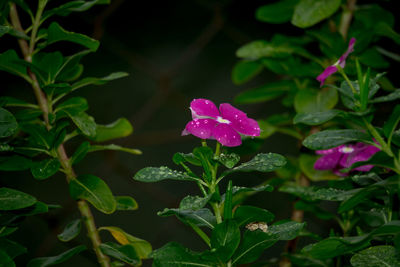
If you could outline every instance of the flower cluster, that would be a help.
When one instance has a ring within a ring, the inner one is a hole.
[[[314,163],[314,168],[318,170],[333,170],[334,173],[340,176],[346,176],[348,173],[341,172],[340,170],[345,169],[351,167],[354,163],[368,160],[376,153],[381,150],[373,145],[369,145],[362,143],[357,143],[355,144],[349,144],[343,145],[333,148],[326,150],[317,150],[316,153],[322,156]],[[353,170],[362,171],[366,172],[372,169],[374,165],[365,165],[354,168]]]
[[[241,135],[254,137],[260,135],[260,128],[258,124],[254,119],[248,118],[246,114],[227,103],[220,104],[219,109],[216,106],[212,101],[205,99],[194,99],[190,105],[193,120],[188,123],[182,133],[182,135],[186,135],[191,134],[202,139],[215,139],[224,146],[231,147],[239,146],[242,142]]]

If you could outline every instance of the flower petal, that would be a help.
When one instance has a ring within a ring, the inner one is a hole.
[[[373,155],[379,151],[380,151],[380,149],[374,146],[370,145],[365,145],[364,147],[360,149],[355,151],[354,154],[349,155],[349,157],[348,161],[349,167],[353,164],[357,162],[366,161],[370,159]],[[360,166],[354,169],[354,170],[363,171],[368,171],[373,168],[373,165],[363,165],[365,166]]]
[[[337,72],[337,67],[334,65],[332,65],[328,67],[316,78],[319,82],[320,80],[320,87],[322,87],[323,86],[326,79],[331,75],[336,72]]]
[[[316,161],[314,165],[314,169],[319,170],[329,170],[336,169],[337,166],[341,158],[342,154],[338,152],[334,153],[332,153],[330,154],[324,155]]]
[[[187,124],[184,131],[183,130],[182,135],[186,135],[190,133],[191,134],[202,139],[207,139],[212,138],[213,129],[214,129],[217,122],[215,120],[211,119],[195,119],[187,123]]]
[[[345,67],[345,63],[346,59],[350,53],[354,51],[354,47],[356,39],[354,37],[352,38],[351,38],[349,43],[347,51],[340,57],[338,62],[341,67],[343,68]]]
[[[195,99],[190,103],[190,108],[192,112],[192,119],[208,117],[215,118],[216,118],[220,115],[218,109],[215,104],[211,101],[206,99]]]
[[[248,118],[246,114],[238,109],[227,103],[222,103],[224,104],[221,104],[219,108],[220,108],[221,116],[225,119],[229,120],[232,123],[228,124],[235,130],[244,135],[251,136],[259,136],[260,134],[260,128],[258,124],[254,119]]]
[[[212,136],[220,143],[225,146],[229,147],[233,147],[241,145],[242,141],[240,136],[230,125],[223,123],[219,123],[214,127]]]
[[[345,146],[343,145],[329,149],[323,150],[318,150],[314,151],[316,152],[316,154],[322,155],[326,155],[334,153],[337,153],[342,146]]]

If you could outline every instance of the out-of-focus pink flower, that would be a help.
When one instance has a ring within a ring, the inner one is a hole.
[[[374,154],[381,150],[373,145],[369,145],[362,143],[352,144],[342,145],[331,149],[325,150],[317,150],[316,153],[322,156],[314,163],[314,168],[318,170],[333,170],[334,173],[340,176],[346,176],[348,173],[339,172],[341,171],[339,170],[351,167],[354,163],[362,161],[366,161],[370,159]],[[374,165],[364,165],[353,169],[353,170],[362,171],[366,172],[372,169]]]
[[[220,143],[225,146],[231,147],[238,146],[242,143],[240,134],[254,137],[260,135],[260,128],[258,124],[254,119],[248,118],[246,114],[227,103],[220,104],[219,109],[216,106],[212,101],[205,99],[194,99],[190,105],[193,120],[188,123],[182,133],[182,135],[186,135],[191,134],[202,139],[215,139]]]
[[[316,79],[319,81],[320,81],[320,86],[322,87],[324,83],[327,78],[328,77],[334,73],[338,71],[337,66],[338,65],[342,68],[344,68],[346,63],[346,59],[350,53],[354,51],[354,47],[356,39],[355,38],[351,38],[349,43],[347,51],[342,55],[336,63],[326,68]]]

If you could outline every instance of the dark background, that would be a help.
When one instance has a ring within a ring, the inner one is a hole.
[[[172,155],[176,152],[190,152],[201,141],[191,136],[180,136],[185,124],[191,119],[189,105],[192,98],[207,98],[217,103],[231,102],[240,91],[274,80],[274,76],[266,70],[253,81],[243,86],[235,86],[231,80],[231,70],[236,62],[235,51],[242,45],[255,39],[267,39],[274,33],[292,34],[295,30],[291,25],[272,25],[256,21],[254,15],[255,9],[269,1],[213,1],[209,0],[185,1],[150,1],[114,0],[110,6],[97,6],[85,13],[75,13],[68,17],[56,17],[57,21],[67,30],[84,33],[100,40],[101,45],[98,51],[85,57],[83,61],[85,68],[83,77],[90,76],[101,77],[116,71],[124,71],[130,74],[127,78],[114,81],[102,86],[88,86],[73,94],[86,97],[90,106],[89,113],[101,124],[109,123],[120,117],[125,117],[131,122],[135,130],[131,136],[114,142],[121,145],[142,150],[144,155],[136,156],[119,152],[99,152],[88,155],[86,159],[75,167],[78,174],[94,174],[105,180],[115,195],[129,195],[135,198],[139,204],[139,210],[131,212],[119,211],[111,215],[105,215],[92,208],[98,226],[116,226],[135,236],[148,240],[156,249],[170,241],[180,242],[194,250],[206,249],[201,239],[189,228],[173,217],[158,217],[156,213],[167,207],[177,207],[181,198],[189,194],[199,194],[195,184],[173,181],[148,184],[137,182],[132,179],[133,175],[143,167],[164,165],[179,169],[172,162]],[[17,258],[17,266],[22,265],[31,257],[56,255],[81,242],[90,245],[83,229],[79,238],[69,243],[61,243],[56,236],[70,220],[78,218],[79,214],[74,201],[70,199],[66,182],[62,173],[43,181],[34,180],[28,172],[0,173],[0,184],[22,190],[36,196],[39,200],[49,204],[59,204],[64,207],[41,216],[30,217],[12,237],[28,248],[29,254]],[[246,201],[275,213],[277,220],[290,218],[291,211],[290,196],[278,193],[260,193]],[[32,90],[16,78],[1,72],[1,94],[33,100]],[[285,155],[295,155],[299,145],[292,138],[274,135],[263,144],[260,152],[275,152]],[[254,119],[284,111],[278,101],[248,106],[237,106]],[[232,176],[234,185],[256,186],[271,175],[255,173]],[[84,252],[60,266],[96,266],[94,253]],[[0,53],[17,44],[12,39],[5,38],[0,44]],[[267,258],[278,257],[284,243],[265,252]],[[67,143],[67,151],[70,156],[82,140],[77,138]],[[309,228],[321,232],[321,221],[314,218],[310,221],[306,218]],[[59,48],[65,56],[78,51],[78,47],[67,45]],[[103,241],[112,240],[108,233],[101,232]],[[56,5],[62,1],[53,0],[49,5]],[[150,261],[146,261],[144,266],[150,266]]]

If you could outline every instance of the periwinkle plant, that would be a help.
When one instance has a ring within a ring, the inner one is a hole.
[[[84,56],[97,50],[99,42],[85,35],[65,30],[60,24],[52,20],[56,16],[66,16],[73,12],[82,12],[98,4],[108,4],[108,0],[78,1],[67,1],[48,7],[48,0],[28,1],[0,1],[0,36],[9,35],[16,37],[20,49],[7,49],[3,46],[0,55],[0,70],[21,78],[30,85],[36,102],[31,104],[25,100],[6,96],[0,97],[0,171],[29,171],[39,184],[42,180],[51,178],[58,172],[65,174],[69,194],[76,202],[80,215],[76,214],[78,218],[68,223],[58,237],[61,242],[69,242],[79,235],[84,224],[99,266],[107,267],[126,263],[133,266],[141,265],[143,259],[147,259],[152,247],[147,241],[137,238],[114,226],[97,227],[89,203],[100,212],[111,214],[117,211],[128,211],[137,209],[137,202],[130,196],[115,196],[103,179],[91,174],[77,174],[74,169],[74,165],[80,162],[88,153],[103,150],[123,151],[136,155],[141,154],[140,150],[109,144],[100,143],[130,135],[134,129],[126,118],[121,118],[108,125],[97,124],[92,116],[88,114],[88,102],[84,97],[76,96],[71,97],[70,94],[85,86],[92,85],[100,85],[128,75],[122,72],[116,72],[102,78],[90,77],[81,78],[83,71],[81,60]],[[25,247],[13,241],[11,235],[18,227],[25,217],[48,212],[49,210],[62,208],[57,205],[46,204],[40,201],[43,196],[35,196],[7,187],[0,187],[0,266],[15,266],[14,258],[27,252]],[[77,245],[56,256],[31,259],[27,266],[48,266],[62,263],[77,254],[87,249],[85,245]],[[59,42],[74,43],[85,50],[66,56],[63,51],[54,50],[53,44]],[[67,154],[65,147],[69,140],[80,137],[81,143],[71,156]],[[99,231],[110,232],[117,242],[101,242]],[[32,23],[23,27],[20,17]],[[32,2],[36,2],[36,10],[31,10]]]
[[[267,210],[255,206],[241,205],[237,200],[242,193],[270,191],[274,188],[268,184],[253,188],[233,186],[230,179],[225,192],[220,192],[220,182],[231,174],[238,172],[271,172],[279,169],[286,164],[285,158],[279,154],[271,153],[262,153],[257,155],[249,161],[238,165],[240,159],[239,155],[226,152],[224,147],[221,148],[221,144],[232,147],[241,145],[241,137],[237,132],[251,136],[257,136],[260,132],[257,122],[249,117],[243,112],[226,103],[220,105],[221,116],[213,102],[205,99],[194,99],[191,104],[191,108],[193,120],[185,127],[184,134],[190,133],[202,139],[202,146],[194,148],[192,153],[176,153],[173,157],[174,163],[182,167],[182,171],[172,170],[166,167],[146,167],[135,174],[134,179],[143,182],[155,182],[167,179],[195,182],[200,190],[200,195],[193,196],[189,195],[182,199],[178,208],[167,208],[157,214],[161,216],[169,216],[174,215],[197,233],[207,245],[209,249],[200,253],[192,251],[175,242],[171,242],[152,252],[153,266],[235,266],[254,262],[261,256],[264,251],[280,240],[290,240],[296,237],[304,227],[304,223],[300,223],[292,221],[282,221],[273,223],[274,215]],[[214,151],[208,146],[205,139],[217,139]],[[211,229],[211,234],[207,235],[202,227]],[[200,167],[200,172],[194,171],[192,167]],[[220,171],[222,166],[224,170]]]

